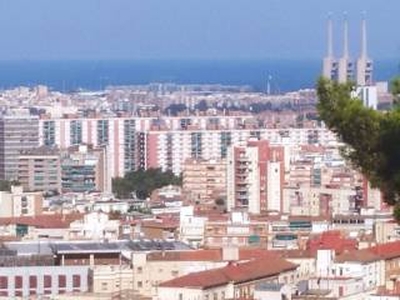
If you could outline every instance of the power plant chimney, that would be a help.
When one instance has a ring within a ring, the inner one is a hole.
[[[363,12],[361,30],[361,57],[363,57],[367,58],[367,40],[366,23],[365,12]]]
[[[368,58],[367,49],[367,33],[366,22],[365,11],[362,15],[361,28],[361,49],[359,58],[357,60],[357,72],[356,81],[359,86],[364,86],[372,84],[373,62]]]
[[[344,83],[348,81],[348,80],[352,80],[354,76],[354,65],[349,56],[348,32],[348,27],[347,12],[344,12],[343,35],[344,33],[343,40],[343,54],[341,58],[339,59],[338,70],[338,82],[340,83]]]
[[[328,13],[327,28],[327,54],[326,56],[323,60],[323,71],[322,73],[323,77],[334,80],[338,79],[337,78],[337,62],[335,58],[334,59],[333,48],[333,30],[332,13]]]
[[[344,12],[343,35],[343,58],[349,59],[348,39],[348,25],[347,12]]]

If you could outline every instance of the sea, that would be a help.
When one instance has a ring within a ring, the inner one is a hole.
[[[321,70],[321,61],[317,60],[133,60],[69,61],[0,61],[0,89],[7,89],[19,86],[26,86],[30,87],[41,84],[49,86],[53,90],[68,92],[79,90],[102,90],[108,86],[129,85],[140,85],[152,83],[203,84],[244,85],[249,86],[255,91],[266,91],[268,85],[271,93],[281,93],[314,87]],[[389,80],[400,73],[400,60],[390,60],[374,61],[374,80],[379,81]]]

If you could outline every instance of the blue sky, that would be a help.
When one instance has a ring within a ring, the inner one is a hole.
[[[115,59],[193,59],[319,59],[325,52],[326,17],[328,12],[334,12],[335,28],[335,40],[341,39],[340,32],[343,11],[347,11],[350,25],[351,50],[356,55],[359,47],[359,25],[362,10],[367,12],[369,53],[374,59],[400,58],[400,36],[396,25],[400,8],[399,0],[261,0],[50,0],[0,0],[0,33],[1,37],[0,60]]]

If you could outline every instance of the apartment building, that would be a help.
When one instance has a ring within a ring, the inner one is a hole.
[[[0,214],[1,217],[12,217],[29,216],[33,216],[40,215],[43,210],[43,195],[39,192],[24,192],[22,186],[12,186],[10,192],[4,191],[0,191],[0,203],[1,207]]]
[[[152,298],[155,300],[169,300],[210,299],[218,300],[223,299],[252,299],[253,297],[256,284],[263,282],[276,283],[290,283],[294,282],[297,266],[285,260],[278,258],[274,260],[274,264],[269,263],[269,259],[257,259],[243,263],[230,263],[224,267],[200,272],[196,272],[164,282],[160,284],[157,290],[157,296]]]
[[[123,176],[126,172],[141,168],[145,169],[155,167],[172,171],[178,175],[183,171],[183,164],[188,158],[201,159],[217,159],[226,158],[228,148],[232,145],[247,141],[251,137],[268,140],[275,145],[293,145],[312,144],[337,145],[337,140],[335,134],[325,128],[297,128],[288,130],[276,128],[261,128],[254,121],[254,116],[200,116],[147,118],[143,117],[129,118],[124,117],[82,118],[77,117],[45,119],[39,120],[39,139],[40,145],[56,145],[62,148],[66,148],[83,143],[98,146],[107,146],[110,173],[112,177]]]
[[[86,145],[81,145],[79,146],[71,147],[65,151],[62,152],[61,159],[61,187],[63,192],[85,192],[94,191],[111,192],[111,178],[108,171],[107,157],[106,153],[108,149],[99,147],[97,148],[89,147]]]
[[[15,299],[15,297],[25,298],[25,299],[34,297],[55,296],[55,295],[75,292],[76,293],[87,292],[89,289],[89,268],[84,266],[48,266],[0,267],[0,297],[5,297],[8,299]]]
[[[0,180],[18,180],[18,159],[21,152],[35,148],[39,145],[39,121],[37,116],[31,116],[28,110],[20,109],[6,111],[3,115],[0,116]]]
[[[284,180],[284,154],[283,147],[271,147],[268,141],[252,139],[248,141],[246,146],[232,146],[229,150],[227,160],[227,207],[228,211],[235,209],[246,209],[248,212],[257,214],[263,211],[276,211],[280,212],[282,209],[282,191]]]
[[[191,202],[199,204],[206,207],[215,206],[215,200],[218,199],[225,201],[226,195],[226,160],[213,160],[189,159],[184,162],[182,177],[184,194]]]
[[[57,148],[43,146],[41,147],[21,152],[18,159],[18,181],[23,187],[25,191],[54,191],[61,192],[61,176],[60,153]]]
[[[268,221],[256,220],[249,218],[248,214],[243,212],[232,212],[227,220],[209,220],[205,222],[204,239],[204,246],[213,248],[218,247],[224,247],[232,245],[243,247],[252,247],[267,248],[268,238]]]

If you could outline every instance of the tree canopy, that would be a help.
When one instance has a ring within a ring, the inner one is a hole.
[[[113,179],[112,184],[112,189],[118,198],[130,198],[133,192],[135,193],[137,198],[142,199],[146,199],[156,189],[169,185],[181,185],[181,178],[174,175],[171,171],[163,172],[159,169],[149,169],[147,170],[141,170],[127,173],[123,178],[117,178]]]
[[[344,156],[358,169],[366,176],[373,186],[381,189],[385,198],[385,202],[394,206],[394,216],[400,222],[400,108],[398,98],[400,91],[400,79],[392,81],[392,92],[394,96],[394,108],[389,111],[377,111],[364,106],[360,99],[351,95],[355,86],[351,83],[340,84],[326,79],[321,78],[318,83],[317,89],[319,100],[317,107],[320,117],[330,129],[336,133],[347,146],[343,151]]]

